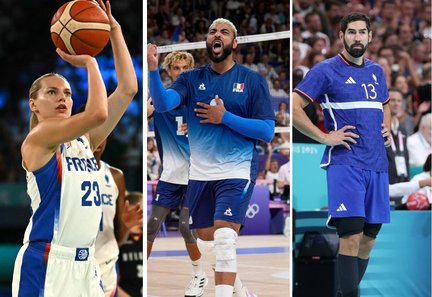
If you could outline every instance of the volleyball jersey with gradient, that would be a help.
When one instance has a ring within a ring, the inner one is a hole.
[[[180,132],[179,129],[180,125],[186,123],[187,115],[187,108],[184,106],[180,106],[180,108],[163,113],[153,112],[155,131],[155,135],[162,165],[161,168],[160,180],[174,184],[187,185],[188,181],[189,162],[190,156],[188,137]]]
[[[31,210],[32,214],[24,236],[24,244],[31,242],[44,242],[62,246],[80,248],[91,247],[95,242],[101,219],[101,194],[99,184],[99,174],[97,164],[86,137],[83,136],[68,143],[61,144],[60,148],[47,164],[35,171],[27,173],[27,191],[31,201]]]
[[[104,273],[102,264],[110,264],[114,265],[119,253],[118,246],[114,231],[114,219],[116,212],[116,204],[119,193],[119,190],[111,173],[110,166],[106,163],[100,160],[100,166],[99,170],[100,176],[100,183],[99,183],[102,202],[102,218],[99,226],[99,230],[96,242],[96,247],[95,258],[101,266],[101,273]]]
[[[350,62],[340,54],[317,64],[311,69],[293,91],[312,102],[316,99],[324,111],[325,126],[328,131],[338,130],[347,125],[356,126],[354,130],[348,130],[360,136],[356,141],[356,145],[348,141],[351,151],[342,145],[334,146],[327,146],[320,166],[325,169],[332,164],[356,166],[363,169],[384,172],[388,172],[388,163],[384,144],[385,140],[381,134],[383,119],[383,105],[388,103],[389,97],[385,78],[381,66],[371,60],[365,59],[363,65],[357,65]]]
[[[181,96],[181,104],[186,105],[188,112],[188,137],[191,154],[190,161],[190,174],[189,179],[205,181],[238,178],[255,180],[256,176],[258,155],[255,147],[257,140],[245,136],[235,131],[223,124],[199,123],[204,119],[196,116],[195,108],[201,108],[196,102],[201,102],[211,105],[216,105],[214,98],[217,94],[223,102],[225,109],[235,115],[246,118],[266,120],[275,118],[266,81],[261,74],[236,63],[231,69],[221,75],[211,68],[211,64],[181,73],[171,87]]]

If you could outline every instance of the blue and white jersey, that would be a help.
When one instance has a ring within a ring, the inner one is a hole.
[[[114,265],[119,253],[118,243],[115,237],[114,228],[114,220],[116,213],[116,206],[119,190],[111,173],[110,166],[106,163],[100,160],[100,166],[99,170],[100,178],[100,183],[99,183],[102,202],[102,218],[100,222],[99,230],[95,245],[96,248],[95,257],[99,264],[99,265],[108,264],[111,260],[111,264]],[[105,273],[102,267],[106,268],[106,266],[101,266],[101,274]]]
[[[211,64],[181,73],[171,87],[181,96],[181,104],[186,105],[188,112],[188,136],[191,154],[190,161],[190,174],[189,179],[205,181],[238,178],[255,180],[256,176],[258,155],[255,147],[257,140],[241,135],[223,124],[199,123],[203,119],[195,115],[194,108],[200,108],[196,102],[201,102],[211,105],[216,105],[214,98],[217,94],[223,102],[225,109],[235,115],[245,118],[268,120],[274,120],[275,116],[271,103],[267,84],[262,75],[237,63],[229,70],[221,75],[211,68]]]
[[[92,246],[95,242],[101,219],[101,198],[99,184],[99,174],[97,164],[86,137],[83,136],[68,143],[62,144],[57,152],[45,166],[33,172],[27,172],[27,192],[30,197],[32,214],[24,236],[24,244],[39,241],[69,247],[83,248]]]
[[[179,131],[179,126],[187,122],[187,109],[184,105],[179,107],[181,108],[162,113],[154,111],[153,113],[155,128],[155,135],[162,165],[161,168],[160,180],[174,184],[187,185],[188,181],[188,177],[190,153],[188,138],[187,136]]]
[[[341,129],[346,125],[356,126],[355,130],[347,130],[359,135],[356,145],[350,142],[351,151],[342,145],[334,146],[327,146],[320,166],[325,169],[331,164],[349,165],[363,169],[384,172],[388,172],[388,163],[384,144],[385,140],[381,134],[383,119],[383,105],[388,103],[389,97],[385,78],[381,66],[365,58],[363,65],[357,65],[350,62],[340,54],[334,57],[319,63],[310,70],[294,91],[303,97],[311,101],[317,100],[323,110],[326,130],[330,131]]]

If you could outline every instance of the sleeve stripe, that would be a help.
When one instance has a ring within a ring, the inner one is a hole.
[[[383,103],[383,105],[386,105],[389,101],[390,97],[388,97],[387,100],[386,99]]]
[[[293,90],[299,92],[305,96],[312,102],[314,102],[314,99],[313,99],[305,93],[300,90],[296,88]]]

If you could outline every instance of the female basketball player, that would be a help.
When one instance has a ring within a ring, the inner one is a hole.
[[[72,56],[56,49],[62,59],[76,67],[85,67],[88,75],[88,101],[84,112],[71,116],[72,104],[72,92],[66,79],[60,75],[51,73],[38,78],[31,87],[29,105],[32,112],[31,129],[22,146],[23,166],[27,173],[28,192],[31,199],[32,215],[24,236],[24,244],[16,259],[12,286],[13,296],[104,296],[100,281],[99,267],[94,258],[94,246],[101,219],[101,201],[99,181],[99,174],[93,152],[112,130],[121,117],[137,91],[137,81],[131,59],[119,25],[112,16],[109,1],[106,6],[99,0],[99,5],[106,10],[110,20],[111,29],[110,38],[113,49],[118,85],[115,91],[107,98],[105,87],[95,59],[87,55]]]

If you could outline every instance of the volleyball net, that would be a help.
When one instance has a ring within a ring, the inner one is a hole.
[[[239,63],[262,74],[266,79],[271,97],[271,103],[276,115],[279,113],[283,114],[277,116],[282,122],[277,124],[275,133],[289,133],[290,87],[290,43],[291,31],[282,31],[278,32],[243,36],[237,36],[238,47],[233,51],[233,59]],[[168,87],[172,83],[162,64],[167,54],[174,51],[187,51],[193,55],[195,62],[195,69],[211,62],[208,57],[206,50],[206,41],[200,42],[184,42],[170,45],[158,46],[157,50],[159,55],[160,73],[166,82],[165,86]],[[151,118],[148,124],[149,130],[146,137],[154,137],[153,126]],[[280,112],[280,104],[285,111]],[[284,107],[286,102],[286,110]]]

